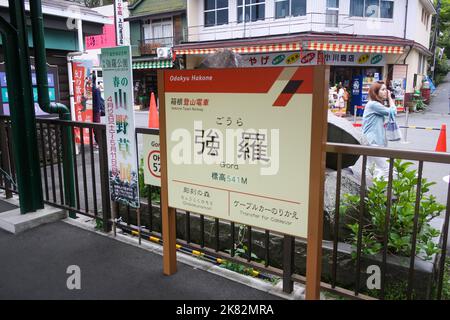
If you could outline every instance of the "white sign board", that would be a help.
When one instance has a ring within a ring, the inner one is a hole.
[[[116,42],[118,46],[121,46],[125,44],[124,41],[124,7],[123,0],[115,0],[114,3],[115,20],[116,38]]]
[[[160,144],[159,135],[147,134],[143,136],[144,152],[144,180],[145,184],[150,185],[157,186],[161,187],[161,176],[160,149]]]
[[[164,80],[166,127],[168,187],[168,206],[305,238],[307,237],[309,201],[313,107],[313,67],[250,68],[245,70],[235,68],[223,69],[166,71]]]

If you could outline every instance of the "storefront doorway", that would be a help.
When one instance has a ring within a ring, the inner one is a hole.
[[[354,115],[356,106],[360,106],[364,107],[368,100],[368,91],[372,83],[379,80],[383,80],[382,67],[370,67],[348,66],[330,66],[330,88],[329,99],[330,109],[335,109],[339,104],[339,99],[340,97],[339,92],[340,86],[343,86],[348,93],[349,91],[349,99],[345,103],[345,107],[344,115],[349,116]],[[360,113],[357,115],[362,115],[362,109],[360,109]],[[357,82],[357,86],[355,86],[355,82]]]
[[[133,70],[134,99],[135,99],[134,103],[140,110],[145,109],[149,107],[150,97],[152,91],[157,98],[157,74],[156,69],[142,69],[140,70]]]

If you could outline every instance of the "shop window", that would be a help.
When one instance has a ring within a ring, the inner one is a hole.
[[[238,23],[254,21],[261,20],[265,20],[265,0],[238,0],[237,5],[237,9]]]
[[[393,19],[394,4],[394,1],[390,0],[389,1],[385,0],[351,0],[350,7],[350,11],[349,15],[358,17],[379,18]]]
[[[206,27],[219,25],[228,24],[228,0],[204,0],[204,26]]]
[[[306,0],[275,0],[275,17],[278,18],[284,18],[290,16],[302,16],[306,15]]]
[[[394,2],[395,1],[381,1],[380,4],[381,4],[380,17],[383,18],[391,19],[393,18]]]
[[[429,15],[425,9],[423,8],[422,7],[422,11],[421,20],[424,25],[425,23],[426,29],[427,30],[428,30],[429,20]]]

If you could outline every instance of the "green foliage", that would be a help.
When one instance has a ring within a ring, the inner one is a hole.
[[[441,60],[437,60],[436,67],[435,75],[436,81],[435,85],[437,85],[441,83],[447,74],[449,71],[450,73],[450,67],[447,61],[447,57],[445,53],[444,53],[443,57]],[[450,36],[449,38],[449,51],[450,49]]]
[[[98,230],[103,230],[103,220],[100,218],[96,218],[95,220],[96,224],[95,229]]]
[[[403,256],[411,256],[411,246],[414,223],[416,193],[418,180],[416,176],[417,170],[410,169],[412,163],[394,160],[394,177],[392,185],[392,200],[388,239],[388,253]],[[383,248],[387,205],[387,190],[388,182],[381,178],[374,178],[372,186],[368,189],[364,204],[367,215],[363,217],[362,230],[362,254],[374,255],[379,253]],[[422,178],[422,187],[420,191],[420,198],[417,242],[415,255],[419,255],[426,260],[431,259],[432,255],[439,252],[439,247],[431,240],[439,235],[439,231],[431,227],[429,222],[443,211],[445,207],[437,202],[433,195],[428,195],[431,186],[436,183],[428,182],[426,178]],[[356,195],[345,194],[341,208],[343,213],[352,222],[347,224],[351,235],[348,240],[356,249],[359,229],[359,218],[360,198]]]
[[[139,194],[141,198],[147,198],[148,194],[148,190],[145,184],[144,179],[144,163],[143,158],[140,158],[139,167],[139,172],[138,177],[139,175]]]
[[[145,184],[144,179],[144,162],[143,158],[140,159],[139,168],[139,192],[140,198],[143,198],[148,199],[148,193],[150,189],[151,191],[151,199],[152,203],[156,202],[160,203],[160,188],[155,187],[151,186]]]
[[[246,236],[247,229],[245,225],[237,224],[239,229],[237,237],[237,243],[234,244],[234,255],[241,258],[248,259],[248,246],[244,244]],[[252,276],[254,277],[256,273],[256,270],[238,263],[224,260],[221,265],[221,267],[243,274]],[[261,264],[265,264],[265,260],[261,259],[255,254],[251,252],[251,260]],[[264,280],[270,282],[274,284],[281,280],[277,277],[271,277],[267,279],[265,277]],[[231,254],[231,250],[227,248],[226,252]]]
[[[446,257],[444,270],[443,283],[441,299],[444,300],[450,300],[450,257]]]
[[[408,282],[406,281],[388,281],[386,284],[385,290],[385,294],[384,299],[387,300],[407,300],[407,296]],[[370,296],[375,297],[379,297],[380,292],[381,291],[373,289],[375,290],[368,290],[367,294]],[[412,290],[411,299],[415,300],[417,296],[415,291],[414,289]]]
[[[248,230],[246,226],[241,224],[235,224],[238,228],[237,241],[234,245],[234,252],[235,256],[241,257],[247,259],[248,259],[248,246],[244,244],[245,242],[246,237],[246,233]],[[265,261],[252,252],[251,255],[251,260],[260,263],[264,265]],[[231,254],[231,251],[232,250],[229,249],[225,250],[227,253]]]

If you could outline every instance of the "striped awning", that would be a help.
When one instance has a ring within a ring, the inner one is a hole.
[[[168,59],[166,60],[162,60],[142,61],[137,61],[132,63],[132,66],[133,70],[146,69],[170,68],[172,68],[173,65],[172,60]]]
[[[316,42],[312,41],[308,43],[308,50],[328,51],[343,52],[350,52],[373,53],[383,53],[402,54],[404,51],[404,47],[400,46],[371,45],[359,44],[330,43]]]
[[[208,48],[186,49],[176,49],[174,50],[176,54],[209,54],[214,53],[219,50],[229,49],[239,54],[256,53],[281,52],[279,51],[295,51],[301,49],[301,43],[289,43],[287,44],[279,44],[259,46],[236,47],[226,48]]]

